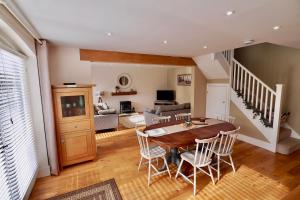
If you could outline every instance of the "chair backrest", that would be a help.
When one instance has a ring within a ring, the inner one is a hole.
[[[171,116],[160,116],[153,118],[152,121],[153,124],[164,123],[170,122],[171,118]]]
[[[218,139],[218,136],[212,138],[199,140],[200,139],[195,139],[196,143],[197,143],[195,155],[194,164],[195,165],[199,167],[208,165],[211,161],[211,160],[216,143]]]
[[[231,153],[235,142],[239,133],[240,127],[232,131],[223,132],[222,130],[220,133],[219,146],[217,150],[219,154],[229,154]]]
[[[140,148],[141,153],[145,154],[150,155],[148,140],[148,134],[144,133],[143,132],[136,129],[137,136]]]
[[[216,119],[228,122],[234,124],[235,120],[235,117],[231,116],[217,114],[216,117]]]
[[[176,114],[175,117],[176,120],[184,120],[189,121],[191,118],[191,113],[178,113],[180,114]]]

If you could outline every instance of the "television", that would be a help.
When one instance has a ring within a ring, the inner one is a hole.
[[[175,91],[171,90],[157,90],[157,100],[166,101],[174,101],[175,99]]]

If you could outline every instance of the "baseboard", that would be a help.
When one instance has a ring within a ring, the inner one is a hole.
[[[242,141],[264,149],[268,150],[272,152],[275,152],[274,148],[273,148],[271,143],[267,142],[251,137],[241,134],[240,133],[237,139]]]
[[[285,123],[284,126],[286,128],[287,128],[291,130],[291,136],[290,137],[298,139],[300,139],[300,134],[293,129],[289,124]]]
[[[50,166],[40,166],[38,170],[37,178],[48,176],[50,176]]]

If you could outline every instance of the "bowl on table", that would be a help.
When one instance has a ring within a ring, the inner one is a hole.
[[[191,122],[195,125],[208,125],[205,121],[203,122],[199,120],[194,120]]]

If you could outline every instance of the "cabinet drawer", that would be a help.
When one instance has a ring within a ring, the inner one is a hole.
[[[77,131],[85,130],[89,130],[91,129],[91,125],[90,120],[85,120],[81,121],[77,121],[62,123],[59,124],[59,129],[61,133]]]

